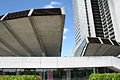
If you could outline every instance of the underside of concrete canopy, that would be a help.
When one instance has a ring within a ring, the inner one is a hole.
[[[120,46],[119,42],[118,42],[114,40],[107,39],[98,37],[86,37],[84,41],[83,39],[83,42],[75,48],[73,52],[74,56],[116,56],[120,55]]]
[[[53,9],[34,9],[18,12],[12,13],[8,13],[2,16],[0,16],[0,52],[0,56],[54,56],[61,56],[61,52],[62,42],[63,32],[65,17],[64,9],[62,8],[55,8]]]

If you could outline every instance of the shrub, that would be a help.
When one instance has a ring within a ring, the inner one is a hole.
[[[120,80],[120,73],[110,73],[98,74],[93,73],[93,75],[92,73],[89,77],[89,80]]]
[[[40,76],[32,75],[14,75],[16,76],[12,75],[6,75],[4,76],[0,76],[0,80],[41,80]]]

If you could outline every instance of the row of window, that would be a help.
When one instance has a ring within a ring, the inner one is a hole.
[[[57,80],[69,80],[67,79],[71,80],[73,79],[78,80],[82,80],[80,79],[84,80],[89,78],[89,74],[90,75],[93,73],[111,73],[115,72],[107,68],[74,68],[72,69],[0,69],[0,75],[36,75],[41,76],[42,80],[52,80],[50,79],[54,80],[52,79]]]
[[[106,0],[99,0],[99,4],[101,15],[102,20],[101,18],[102,22],[102,24],[104,33],[104,37],[107,38],[114,39],[115,38],[114,33],[113,24],[112,26],[112,21],[109,8],[108,1]],[[114,37],[113,38],[113,36],[114,36]]]
[[[86,16],[87,20],[88,30],[89,36],[91,36],[90,27],[89,18],[88,13],[87,2],[88,1],[84,0],[85,4],[86,12]]]

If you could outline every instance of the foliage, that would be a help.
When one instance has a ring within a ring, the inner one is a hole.
[[[120,80],[120,73],[110,73],[98,74],[94,74],[96,73],[92,74],[89,76],[89,80]]]
[[[0,76],[0,80],[41,80],[40,76],[32,75],[7,75],[3,76]]]

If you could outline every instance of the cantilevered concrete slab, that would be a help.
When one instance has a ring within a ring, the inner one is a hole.
[[[99,38],[95,37],[87,37],[82,43],[75,48],[73,52],[74,56],[118,56],[120,53],[120,47],[119,43],[114,40],[106,39]]]
[[[64,24],[65,19],[65,15],[64,10],[63,8],[56,8],[54,9],[34,9],[18,12],[12,13],[8,13],[2,16],[0,16],[0,52],[0,56],[60,56],[61,54],[62,41]]]

